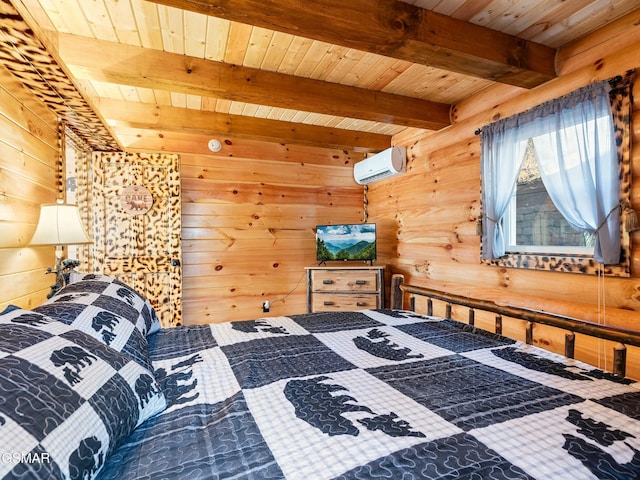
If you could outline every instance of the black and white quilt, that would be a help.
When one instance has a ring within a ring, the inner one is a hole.
[[[150,336],[148,346],[155,377],[167,398],[168,408],[139,426],[107,460],[99,480],[248,478],[253,479],[554,479],[640,479],[640,385],[530,346],[479,331],[457,322],[426,317],[409,312],[368,310],[359,312],[321,313],[162,330]]]

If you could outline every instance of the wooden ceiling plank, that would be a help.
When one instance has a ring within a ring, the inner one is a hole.
[[[179,54],[184,54],[184,40],[183,17],[183,11],[181,10],[170,7],[161,7],[158,9],[162,38],[163,50],[173,52]]]
[[[367,54],[362,57],[354,67],[354,72],[356,79],[352,85],[375,90],[379,90],[383,91],[390,81],[400,75],[402,71],[394,70],[394,66],[397,60],[371,54]],[[387,83],[377,83],[378,80],[385,76],[386,72],[390,74],[387,79]]]
[[[77,0],[66,0],[59,3],[60,7],[56,9],[54,4],[46,11],[54,25],[60,25],[63,31],[70,33],[71,32],[87,36],[93,36],[92,28],[84,15],[83,11]],[[37,10],[37,6],[35,9],[30,5],[28,5],[30,11]]]
[[[562,29],[566,29],[565,24],[567,19],[577,12],[583,9],[586,4],[591,0],[579,0],[581,1],[563,2],[558,5],[550,5],[543,9],[538,19],[533,23],[528,24],[526,27],[519,27],[518,30],[521,30],[520,35],[529,39],[537,38],[547,30],[554,24],[563,25]],[[566,19],[562,22],[554,21],[558,18]]]
[[[199,111],[201,110],[202,101],[202,97],[195,95],[186,95],[186,106],[187,108]]]
[[[219,113],[230,113],[232,102],[227,100],[221,99],[213,99],[215,102],[215,109],[212,111],[215,111]]]
[[[148,2],[132,2],[132,7],[137,27],[140,37],[140,46],[147,48],[162,49],[162,36],[158,11],[159,6]]]
[[[186,98],[186,94],[177,92],[171,92],[171,104],[173,107],[186,108],[187,104]]]
[[[387,91],[386,87],[396,79],[401,76],[413,65],[412,63],[400,60],[390,59],[392,63],[387,65],[385,61],[379,64],[384,68],[380,69],[374,65],[371,69],[361,80],[362,84],[360,85],[375,90]]]
[[[105,5],[103,0],[99,0],[89,3],[83,2],[79,2],[80,11],[83,13],[89,24],[94,36],[111,41],[117,41],[118,39],[115,31],[113,27],[109,13]]]
[[[340,56],[337,62],[333,68],[323,76],[323,80],[331,82],[340,83],[347,85],[354,85],[357,81],[359,76],[356,67],[363,58],[370,55],[364,52],[352,49],[346,49]]]
[[[230,20],[280,31],[321,41],[422,64],[526,88],[532,88],[556,77],[554,65],[555,49],[511,35],[460,20],[399,1],[381,0],[363,0],[348,2],[341,0],[316,0],[313,10],[298,0],[150,0],[157,3]]]
[[[468,0],[458,7],[451,15],[453,17],[461,20],[468,21],[475,17],[482,12],[489,10],[489,6],[494,0]],[[480,23],[473,22],[477,24],[482,24]]]
[[[127,1],[113,0],[104,0],[108,19],[105,19],[105,26],[111,26],[118,40],[123,43],[137,45],[141,45],[141,38],[140,34],[131,2]]]
[[[203,58],[205,57],[206,44],[205,43],[207,28],[207,17],[190,12],[184,12],[184,43],[185,41],[184,51],[186,55]]]
[[[114,126],[150,130],[159,130],[216,135],[226,135],[238,138],[246,138],[277,142],[320,146],[370,152],[380,151],[390,146],[391,137],[387,135],[372,134],[357,131],[300,124],[268,119],[193,110],[186,108],[169,107],[107,99],[103,98],[100,102],[100,109],[106,119]]]
[[[157,101],[153,90],[148,88],[135,88],[138,92],[138,96],[139,100],[140,101],[144,103],[156,103]]]
[[[122,93],[122,97],[125,101],[134,102],[140,102],[139,89],[131,86],[119,86]]]
[[[208,17],[206,40],[205,58],[209,60],[219,61],[223,61],[226,49],[231,23],[226,20],[213,17]]]
[[[326,56],[326,52],[332,47],[330,43],[319,41],[312,41],[312,42],[305,54],[300,60],[293,73],[295,75],[299,77],[312,78],[318,62],[318,59]]]
[[[171,106],[171,94],[168,90],[163,90],[153,89],[154,95],[156,102],[158,105],[162,105]]]
[[[600,25],[606,25],[622,17],[617,13],[623,10],[624,7],[629,5],[628,0],[598,0],[590,3],[580,10],[570,15],[562,16],[563,22],[555,22],[546,30],[538,34],[536,38],[546,42],[550,42],[558,47],[564,46],[573,39],[580,38],[592,32],[589,26],[590,22],[595,22]],[[634,0],[634,2],[640,6],[640,2]],[[589,22],[585,22],[588,18]]]
[[[243,64],[245,66],[256,68],[261,68],[265,57],[271,43],[274,33],[272,30],[261,28],[253,28],[252,31],[248,46],[245,53]],[[274,69],[268,68],[269,71]]]
[[[233,65],[111,42],[60,34],[57,43],[60,56],[78,78],[133,85],[140,87],[171,90],[178,93],[200,95],[301,110],[427,129],[439,129],[450,124],[449,113],[450,105],[353,87]],[[100,55],[92,55],[99,50]]]
[[[253,26],[231,22],[227,44],[224,59],[223,61],[230,64],[241,65],[243,64],[246,49],[253,29]]]
[[[294,37],[290,35],[279,32],[273,32],[273,35],[271,43],[264,57],[263,62],[259,67],[271,71],[279,71],[283,61],[286,56]]]
[[[288,74],[294,74],[296,70],[297,66],[304,57],[313,44],[313,40],[294,36],[288,49],[278,70],[278,72]]]
[[[421,8],[430,10],[435,11],[439,13],[446,14],[451,14],[455,10],[459,8],[459,4],[460,0],[454,0],[456,1],[448,0],[401,0],[404,2]]]
[[[349,50],[348,48],[336,45],[328,45],[322,58],[315,59],[315,64],[311,72],[310,78],[336,83],[349,83],[343,82],[344,76],[351,70],[352,65],[346,66],[347,61],[345,61]]]
[[[84,85],[88,84],[92,87],[95,92],[96,96],[101,98],[104,97],[114,99],[124,99],[123,93],[120,85],[112,84],[101,82],[90,82],[86,80],[78,80],[80,85]]]
[[[518,0],[507,2],[500,0],[495,0],[484,14],[487,18],[482,22],[483,26],[494,30],[503,31],[503,29],[511,28],[510,33],[517,32],[517,28],[513,27],[514,23],[518,21],[523,16],[527,17],[527,12],[536,8],[538,4],[542,3],[547,0]],[[475,23],[476,19],[472,19]]]

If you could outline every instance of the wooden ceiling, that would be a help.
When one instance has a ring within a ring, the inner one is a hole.
[[[562,46],[640,7],[640,0],[312,0],[10,0],[58,62],[124,149],[166,148],[161,139],[191,138],[250,139],[317,145],[361,151],[378,151],[390,145],[391,136],[407,129],[439,130],[450,124],[450,107],[497,82],[529,89],[554,78],[556,53]]]

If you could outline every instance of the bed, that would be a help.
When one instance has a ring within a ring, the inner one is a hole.
[[[640,479],[640,387],[636,382],[464,323],[399,309],[304,314],[161,330],[149,302],[119,280],[92,274],[67,286],[44,304],[29,311],[11,307],[0,314],[0,476],[4,478],[143,479],[507,479]]]

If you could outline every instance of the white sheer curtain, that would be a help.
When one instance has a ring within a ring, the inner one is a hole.
[[[519,134],[517,118],[511,117],[502,121],[492,124],[482,132],[481,172],[482,178],[482,202],[484,213],[484,217],[482,221],[482,259],[489,259],[499,258],[505,254],[505,238],[501,220],[505,213],[516,185],[516,181],[526,152],[527,141],[522,141]]]
[[[609,97],[609,83],[604,81],[589,85],[559,99],[548,102],[534,109],[485,127],[482,133],[483,206],[486,215],[483,221],[483,259],[500,258],[505,252],[505,239],[500,223],[514,189],[528,139],[533,139],[536,156],[544,185],[556,207],[575,230],[596,234],[594,257],[597,261],[608,264],[618,264],[620,259],[620,223],[618,162]],[[496,145],[507,142],[510,146]]]

